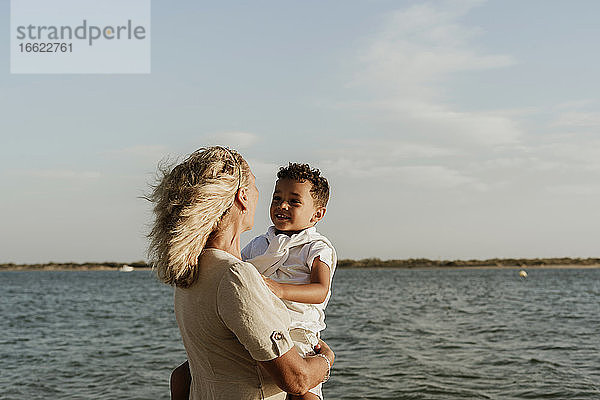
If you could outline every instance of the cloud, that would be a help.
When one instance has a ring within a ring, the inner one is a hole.
[[[323,168],[328,173],[336,174],[357,179],[382,179],[400,185],[406,185],[427,188],[441,188],[446,189],[466,185],[470,185],[479,190],[484,190],[485,186],[475,178],[467,176],[458,171],[442,165],[388,165],[374,162],[375,160],[357,160],[345,158],[341,158],[336,160],[322,161]]]
[[[425,131],[434,133],[435,137],[444,139],[444,137],[463,142],[463,144],[489,146],[515,144],[519,143],[522,133],[517,122],[506,116],[499,113],[489,112],[474,112],[453,110],[444,105],[421,102],[402,109],[407,118],[414,120]]]
[[[364,88],[378,98],[371,105],[381,108],[398,122],[411,127],[413,131],[429,135],[431,140],[457,140],[473,145],[489,146],[514,144],[518,143],[523,133],[518,123],[505,112],[492,110],[488,111],[470,111],[460,110],[442,101],[444,97],[443,85],[453,73],[506,67],[517,63],[509,54],[481,54],[471,43],[471,39],[480,33],[478,29],[465,27],[457,21],[481,1],[460,1],[456,2],[441,2],[420,4],[389,14],[378,33],[367,39],[359,55],[359,67],[351,86]]]
[[[342,105],[360,111],[360,117],[372,121],[381,131],[368,133],[369,140],[347,141],[328,152],[322,164],[336,173],[363,179],[391,178],[395,183],[434,188],[468,188],[472,191],[491,191],[519,190],[538,184],[545,187],[567,182],[568,177],[583,171],[588,175],[575,183],[583,183],[599,170],[600,160],[595,139],[589,135],[576,138],[572,134],[600,126],[600,116],[591,100],[570,101],[550,108],[533,104],[524,108],[513,109],[511,104],[499,109],[468,108],[453,100],[450,88],[470,83],[462,79],[473,71],[491,71],[477,79],[494,79],[491,70],[516,66],[518,61],[511,55],[484,48],[476,41],[483,31],[477,27],[464,25],[462,18],[482,1],[440,1],[414,5],[388,14],[380,28],[360,42],[360,47],[350,88],[360,93],[363,99]],[[512,96],[518,96],[520,91],[516,87]],[[560,117],[548,121],[558,113]]]
[[[475,185],[479,189],[483,189],[484,185],[480,184],[476,179],[467,176],[456,170],[451,169],[447,167],[438,165],[429,165],[425,166],[410,166],[397,168],[398,179],[411,185],[418,186],[442,188],[449,188],[466,185]]]
[[[334,150],[328,150],[326,154],[327,159],[322,160],[318,163],[327,174],[335,174],[360,179],[377,179],[392,180],[398,184],[434,188],[449,188],[464,185],[472,185],[482,190],[484,186],[475,178],[467,175],[456,169],[443,164],[444,160],[454,159],[459,154],[456,149],[406,141],[389,139],[359,140],[355,139],[340,143],[338,148]]]
[[[260,138],[255,134],[243,131],[228,131],[226,132],[222,132],[209,134],[202,136],[202,142],[211,145],[223,145],[237,150],[240,149],[246,149],[253,146]]]
[[[540,155],[532,155],[530,149],[523,148],[520,152],[509,155],[485,160],[481,162],[473,164],[471,168],[483,171],[504,171],[506,174],[509,170],[513,172],[517,171],[554,171],[565,168],[565,164],[554,159],[547,159],[547,157],[540,157]]]
[[[587,140],[583,142],[576,142],[572,137],[569,141],[564,141],[546,144],[539,147],[536,151],[544,158],[550,160],[554,160],[562,165],[564,169],[572,169],[578,171],[600,171],[600,140]]]
[[[600,128],[600,112],[570,111],[559,114],[556,118],[550,125],[554,127],[567,128]]]
[[[572,100],[560,103],[554,106],[555,109],[559,110],[563,110],[582,109],[587,107],[592,106],[596,103],[593,99],[581,99],[577,100]]]
[[[330,156],[357,158],[364,156],[370,156],[379,160],[386,159],[393,161],[404,159],[412,159],[416,158],[423,159],[454,155],[456,154],[456,150],[451,148],[446,148],[439,146],[399,139],[383,139],[376,138],[372,139],[349,139],[342,142],[338,142],[335,148],[327,149],[326,154]]]
[[[483,31],[460,22],[463,17],[482,1],[440,1],[415,5],[388,14],[380,28],[360,43],[354,77],[349,84],[350,89],[361,92],[362,100],[342,103],[340,107],[358,110],[361,117],[372,121],[382,132],[368,132],[368,140],[347,140],[323,155],[322,164],[326,172],[364,180],[383,179],[394,184],[435,189],[461,188],[466,190],[502,194],[508,191],[526,191],[532,186],[552,193],[595,193],[600,165],[600,144],[594,132],[600,127],[600,115],[593,99],[573,100],[549,107],[532,105],[522,109],[469,109],[452,102],[452,88],[456,74],[497,69],[517,65],[513,56],[479,48],[475,40]],[[512,95],[519,95],[518,89]]]
[[[515,60],[510,55],[496,54],[482,55],[473,50],[469,44],[470,39],[477,34],[479,30],[462,26],[457,21],[479,2],[464,2],[440,2],[433,4],[421,4],[391,13],[383,26],[361,53],[360,58],[366,68],[357,75],[357,82],[365,81],[380,87],[391,88],[404,92],[408,89],[411,95],[417,94],[420,98],[427,93],[431,93],[424,84],[438,82],[450,73],[504,67],[515,64]]]

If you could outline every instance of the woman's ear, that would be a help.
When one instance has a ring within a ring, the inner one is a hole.
[[[239,204],[240,209],[241,209],[243,213],[248,207],[249,198],[248,197],[248,192],[246,187],[239,188],[236,194],[236,200]]]

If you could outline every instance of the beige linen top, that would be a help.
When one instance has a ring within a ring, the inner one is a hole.
[[[225,399],[229,400],[284,399],[286,395],[275,383],[269,374],[259,367],[258,361],[267,361],[283,355],[294,346],[289,334],[290,317],[284,304],[268,288],[254,266],[218,249],[205,249],[199,259],[199,278],[191,288],[176,288],[174,296],[176,318],[187,354],[192,378],[190,399]]]

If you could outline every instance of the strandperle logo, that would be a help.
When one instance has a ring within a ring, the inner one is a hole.
[[[89,46],[93,45],[95,41],[102,40],[112,41],[113,40],[142,40],[146,39],[147,33],[146,28],[141,25],[135,25],[130,18],[124,25],[107,25],[101,26],[89,24],[87,19],[83,19],[82,24],[74,27],[67,25],[58,26],[34,25],[21,25],[16,28],[16,39],[21,40],[50,41],[60,40],[60,41],[77,39],[78,40],[86,40]]]
[[[11,16],[10,31],[11,73],[27,74],[48,73],[59,74],[68,73],[105,74],[110,73],[145,74],[151,72],[151,0],[11,0],[10,12]]]

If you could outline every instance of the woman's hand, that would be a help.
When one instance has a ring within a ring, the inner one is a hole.
[[[271,279],[264,276],[263,277],[263,278],[265,282],[271,291],[279,298],[283,298],[284,294],[284,290],[283,286],[279,283]]]
[[[283,390],[291,394],[302,395],[306,393],[309,389],[314,387],[321,383],[326,376],[334,362],[335,355],[329,346],[323,341],[319,339],[320,353],[328,358],[329,362],[327,365],[321,357],[317,356],[302,358],[298,353],[294,347],[284,354],[272,360],[259,362],[274,379],[278,386]]]

